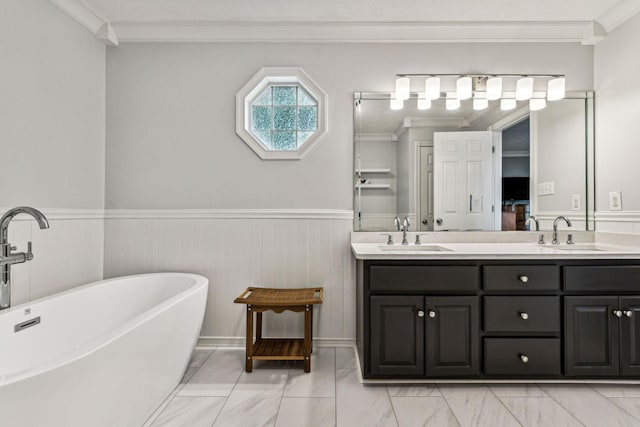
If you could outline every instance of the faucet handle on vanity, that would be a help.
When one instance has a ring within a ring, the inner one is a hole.
[[[388,236],[388,238],[386,244],[389,245],[394,245],[393,238],[392,234],[386,233],[381,234],[379,235]]]
[[[422,243],[420,239],[420,236],[423,236],[428,234],[424,234],[416,233],[415,240],[415,245],[420,245]]]

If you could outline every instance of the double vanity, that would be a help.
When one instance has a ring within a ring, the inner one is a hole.
[[[593,243],[593,233],[584,233],[591,241],[573,244],[543,245],[532,242],[508,243],[434,243],[428,235],[423,244],[385,244],[386,239],[372,232],[369,242],[351,244],[357,265],[357,347],[364,379],[519,380],[609,380],[640,379],[640,248]],[[538,238],[531,232],[529,239]]]

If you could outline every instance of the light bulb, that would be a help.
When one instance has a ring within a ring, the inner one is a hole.
[[[501,100],[500,108],[505,111],[514,109],[515,108],[517,104],[515,99],[510,98],[506,98]]]
[[[427,99],[432,100],[438,99],[440,96],[440,77],[430,77],[425,80],[425,95]]]
[[[473,109],[476,110],[483,110],[487,108],[488,108],[488,100],[485,98],[474,98],[473,101]]]
[[[515,95],[516,100],[526,100],[530,99],[533,95],[533,78],[529,77],[524,77],[517,80],[516,87],[516,97]]]
[[[553,101],[565,98],[565,78],[563,77],[552,78],[548,83],[547,94],[547,100]]]
[[[393,110],[399,110],[403,108],[403,100],[394,98],[392,97],[390,100],[390,108]]]
[[[533,98],[529,100],[529,105],[530,111],[537,111],[542,109],[546,107],[546,100],[543,98]]]
[[[486,87],[486,100],[496,100],[501,98],[502,94],[502,77],[492,77],[487,80]]]
[[[456,83],[456,87],[457,99],[461,100],[465,100],[471,98],[472,94],[472,78],[468,76],[463,76],[458,78]]]
[[[431,100],[425,98],[425,95],[422,91],[419,95],[417,102],[417,108],[420,110],[427,110],[431,108]]]
[[[410,96],[410,79],[407,77],[398,77],[396,79],[395,94],[395,98],[399,100],[407,100]]]
[[[456,98],[456,93],[454,92],[448,92],[446,101],[445,106],[446,106],[446,110],[456,110],[460,108],[460,100]]]

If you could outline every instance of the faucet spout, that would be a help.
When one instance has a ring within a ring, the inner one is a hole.
[[[554,219],[553,225],[552,240],[552,244],[558,244],[557,226],[560,221],[564,221],[567,225],[569,227],[573,226],[571,222],[567,217],[563,216],[559,216]]]
[[[9,224],[14,217],[19,214],[22,213],[31,215],[37,222],[40,229],[45,229],[49,228],[49,222],[42,212],[34,208],[25,206],[21,206],[8,210],[0,219],[0,244],[7,244],[8,238],[8,228]]]
[[[529,222],[533,222],[535,226],[535,231],[539,231],[539,222],[537,218],[533,215],[530,215],[527,219],[525,223],[525,224],[529,224]]]

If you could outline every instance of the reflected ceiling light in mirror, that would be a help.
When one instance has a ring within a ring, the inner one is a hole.
[[[545,108],[546,106],[546,100],[543,98],[533,98],[529,100],[529,105],[530,111],[537,111]]]
[[[390,106],[391,110],[401,110],[403,107],[403,100],[395,98],[394,97],[392,93],[392,96],[390,100]]]
[[[440,77],[428,77],[425,81],[425,95],[427,99],[432,100],[438,99],[440,96]]]
[[[395,98],[399,100],[407,100],[410,96],[410,81],[409,77],[397,77],[395,85]]]
[[[445,105],[447,110],[451,111],[452,110],[456,110],[460,108],[460,101],[456,96],[456,92],[448,92],[446,101]]]
[[[555,77],[548,81],[547,90],[547,100],[552,101],[563,99],[565,96],[565,77]]]
[[[488,108],[488,100],[485,98],[476,93],[476,97],[474,97],[473,102],[473,109],[476,110],[483,110],[487,108]]]
[[[515,108],[517,104],[516,99],[508,98],[503,98],[502,100],[501,98],[500,108],[501,110],[506,111],[515,109]]]
[[[530,99],[533,95],[533,81],[534,81],[532,77],[523,77],[518,79],[516,83],[516,100],[526,100]]]
[[[486,88],[486,100],[496,100],[501,98],[502,94],[502,78],[495,76],[487,79]]]
[[[456,82],[456,87],[457,99],[464,100],[468,99],[472,97],[472,77],[468,76],[463,76],[458,78]]]
[[[431,100],[426,98],[425,93],[420,91],[417,102],[417,106],[418,110],[427,110],[431,108]]]

